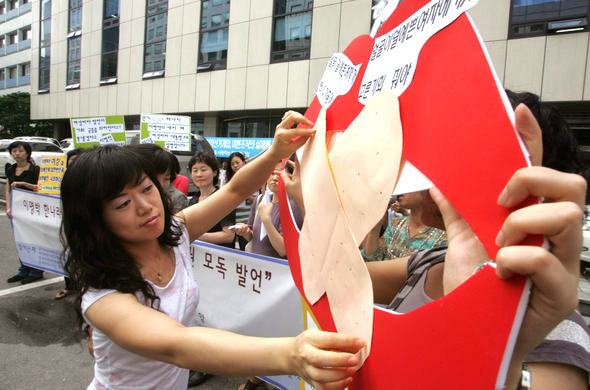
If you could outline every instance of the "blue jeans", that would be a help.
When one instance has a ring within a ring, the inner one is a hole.
[[[23,277],[37,277],[37,276],[41,277],[43,276],[43,272],[44,271],[33,268],[27,266],[22,263],[19,258],[20,266],[18,270],[18,275],[22,276]]]

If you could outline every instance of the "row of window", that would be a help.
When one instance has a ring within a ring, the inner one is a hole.
[[[12,66],[5,68],[0,68],[0,89],[11,88],[30,84],[30,62]]]
[[[313,0],[274,0],[271,63],[309,58],[310,47]],[[226,68],[230,5],[230,0],[201,0],[201,21],[197,71],[208,71]],[[163,76],[165,67],[168,6],[168,0],[146,0],[146,17],[143,74],[144,79]],[[119,41],[119,12],[120,0],[103,0],[103,23],[101,57],[101,85],[117,82],[118,45]],[[67,70],[66,89],[79,88],[80,79],[82,0],[68,0]],[[40,19],[39,86],[39,93],[49,92],[51,31],[51,0],[41,0]]]
[[[512,0],[510,20],[510,38],[526,36],[583,30],[587,29],[588,8],[589,0]],[[313,0],[273,0],[273,23],[270,62],[282,62],[309,58],[311,34]],[[227,58],[228,32],[230,13],[230,0],[201,0],[201,21],[197,71],[225,69]],[[163,76],[165,67],[168,0],[146,0],[146,13],[143,75],[144,79]],[[117,82],[118,43],[119,39],[119,0],[103,0],[103,18],[101,72],[101,85]],[[67,83],[66,89],[79,88],[80,79],[82,0],[68,0]],[[51,0],[41,0],[40,57],[39,92],[49,91],[49,75],[51,28]],[[7,0],[10,8],[17,3],[27,4],[28,0]],[[377,9],[384,0],[373,0],[373,8]],[[30,28],[24,32],[26,38],[30,32]],[[14,35],[9,35],[9,40],[15,41]]]
[[[23,28],[9,33],[5,35],[0,35],[0,56],[6,55],[15,52],[22,50],[29,49],[31,45],[31,27],[30,25]]]
[[[10,20],[18,16],[26,13],[31,11],[32,6],[30,0],[0,0],[0,23]]]
[[[509,38],[517,38],[551,34],[557,34],[562,33],[588,30],[588,22],[589,0],[512,0],[511,9]]]

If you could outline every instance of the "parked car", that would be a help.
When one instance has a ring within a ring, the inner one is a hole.
[[[198,152],[207,152],[215,156],[213,149],[207,140],[202,136],[191,133],[191,151],[171,151],[177,158],[179,162],[181,171],[180,174],[187,176],[189,179],[189,194],[196,193],[197,189],[190,178],[190,173],[188,167],[188,162],[193,155]],[[131,130],[125,132],[127,145],[138,144],[140,141],[140,130]]]
[[[36,136],[22,136],[18,137],[15,137],[14,140],[17,140],[31,142],[47,142],[52,143],[57,146],[61,148],[61,145],[58,140],[57,140],[53,138]]]
[[[31,146],[32,152],[31,156],[35,164],[40,164],[41,158],[49,156],[61,156],[65,154],[61,148],[52,143],[39,141],[31,142],[26,141]],[[18,139],[14,139],[5,144],[0,142],[0,177],[6,178],[5,168],[10,164],[14,164],[15,162],[8,150],[9,144]],[[21,138],[17,140],[23,141]]]
[[[60,141],[60,146],[62,150],[66,153],[70,152],[69,151],[74,149],[74,145],[73,138],[67,138]]]

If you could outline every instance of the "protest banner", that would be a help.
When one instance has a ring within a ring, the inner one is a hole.
[[[125,133],[125,124],[123,116],[107,116],[103,117],[94,117],[72,118],[70,120],[71,130],[75,148],[89,148],[101,145],[114,144],[122,146],[126,144]]]
[[[403,0],[372,35],[362,35],[353,40],[343,53],[350,61],[334,58],[331,62],[333,69],[326,71],[317,95],[304,115],[310,120],[322,122],[325,132],[343,131],[342,139],[371,98],[388,90],[398,96],[403,134],[402,163],[409,162],[431,182],[437,186],[463,217],[484,245],[489,258],[494,259],[498,250],[494,240],[509,211],[497,205],[496,199],[511,175],[529,163],[514,129],[514,114],[491,64],[484,44],[465,11],[476,4],[478,0]],[[433,388],[442,389],[502,387],[529,293],[530,282],[519,276],[505,282],[496,276],[493,267],[486,267],[443,298],[403,315],[374,307],[371,352],[354,379],[351,389],[382,388]],[[304,258],[300,258],[298,230],[290,217],[284,185],[281,181],[279,188],[282,226],[289,262],[296,285],[309,304],[322,329],[336,331],[332,301],[343,302],[342,298],[308,296],[302,272]],[[341,191],[344,182],[373,183],[365,167],[357,167],[359,173],[346,178],[338,174],[338,166],[330,165],[330,183]],[[357,161],[368,149],[361,141],[349,150],[348,158]],[[345,270],[356,267],[342,258],[338,265]],[[330,143],[325,152],[329,164],[334,164]],[[387,375],[390,367],[397,367],[401,375]],[[354,220],[340,219],[352,229],[356,228]],[[362,214],[359,210],[344,209],[345,215]],[[365,125],[367,139],[372,136],[373,128]],[[541,239],[537,237],[528,242],[539,246]],[[315,229],[330,229],[320,224]],[[379,166],[377,159],[369,168]],[[370,201],[366,207],[376,207]],[[356,78],[348,88],[354,74]]]
[[[61,256],[63,249],[59,237],[62,214],[60,197],[17,189],[13,189],[11,196],[11,208],[13,216],[11,220],[17,252],[23,264],[35,268],[65,275],[61,262]]]
[[[142,114],[140,126],[140,143],[154,143],[170,151],[191,151],[191,133],[190,135],[191,126],[190,117],[186,116],[146,114]]]
[[[205,137],[213,149],[216,156],[225,158],[229,157],[232,152],[241,152],[246,158],[255,156],[270,147],[273,140],[272,138],[239,138],[217,137]]]
[[[269,337],[278,337],[295,336],[309,328],[317,328],[311,315],[293,282],[287,260],[263,256],[231,249],[195,240],[191,246],[194,274],[201,293],[197,313],[197,320],[200,325],[222,329],[250,336]],[[286,376],[260,377],[282,390],[299,390],[304,384],[298,376]]]
[[[61,182],[65,173],[66,165],[66,156],[55,156],[53,157],[42,157],[40,163],[40,174],[38,182],[38,192],[41,193],[59,195],[60,193]]]

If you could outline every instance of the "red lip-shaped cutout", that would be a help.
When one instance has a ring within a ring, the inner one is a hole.
[[[404,136],[403,155],[436,185],[468,223],[484,245],[490,258],[494,259],[498,249],[495,244],[496,235],[509,212],[496,204],[496,200],[507,181],[516,170],[527,165],[496,80],[481,42],[468,17],[464,14],[433,36],[422,48],[411,85],[399,98]],[[515,323],[515,315],[525,287],[525,278],[501,281],[490,266],[445,297],[408,314],[399,315],[375,309],[371,354],[355,377],[351,389],[492,389],[496,384],[510,334]],[[327,111],[327,129],[344,130],[365,107],[358,102],[357,96],[373,45],[373,39],[366,34],[354,40],[344,52],[355,65],[362,63],[358,78],[347,95],[338,97]],[[294,282],[303,295],[298,249],[298,232],[289,217],[284,187],[281,180],[279,187],[281,218],[288,257]],[[388,33],[429,1],[424,0],[404,0],[377,34]],[[336,331],[326,296],[310,307],[323,330]],[[321,107],[316,97],[306,112],[306,117],[315,122]],[[528,242],[540,246],[541,237],[533,237]]]

